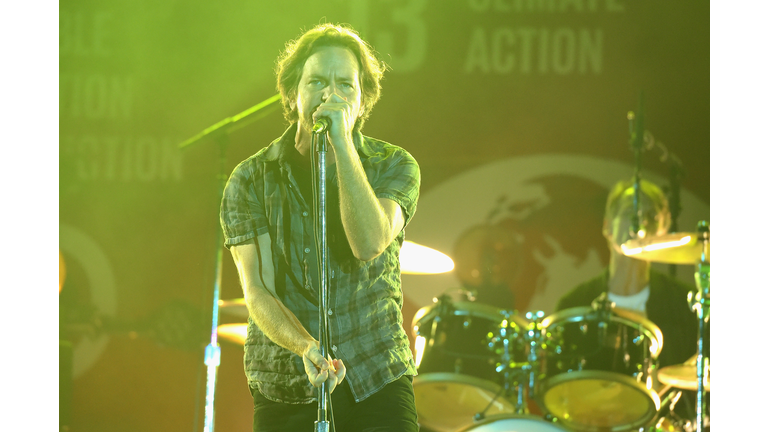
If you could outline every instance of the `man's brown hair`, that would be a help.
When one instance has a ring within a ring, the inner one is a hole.
[[[359,131],[376,103],[380,99],[381,89],[380,82],[387,67],[385,63],[378,59],[373,48],[359,36],[355,30],[346,25],[325,23],[316,26],[302,34],[298,39],[288,42],[285,49],[278,58],[276,67],[277,83],[277,88],[282,97],[284,116],[291,123],[298,121],[298,113],[296,108],[291,106],[291,102],[295,102],[297,97],[297,90],[306,60],[320,47],[340,47],[349,49],[357,59],[360,72],[362,103],[362,114],[355,124],[355,130]]]

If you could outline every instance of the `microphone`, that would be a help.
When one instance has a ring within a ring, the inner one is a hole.
[[[312,129],[312,132],[316,134],[320,134],[326,132],[330,126],[331,124],[330,120],[324,117],[322,117],[317,120]]]

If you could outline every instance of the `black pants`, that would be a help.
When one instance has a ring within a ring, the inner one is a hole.
[[[412,382],[412,377],[404,375],[361,402],[356,403],[346,380],[331,394],[333,418],[330,432],[383,432],[415,432],[419,431]],[[294,432],[313,432],[315,427],[314,423],[318,417],[318,404],[285,404],[268,400],[255,388],[251,388],[254,402],[254,415],[253,432],[287,431]]]

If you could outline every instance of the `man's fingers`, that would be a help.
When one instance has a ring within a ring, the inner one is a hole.
[[[345,377],[346,373],[346,368],[341,360],[335,359],[331,361],[333,369],[329,370],[329,374],[327,384],[329,387],[329,391],[331,392],[342,382]]]
[[[326,360],[320,353],[319,349],[315,345],[306,351],[302,357],[304,368],[310,382],[313,386],[318,387],[329,378],[329,371],[332,367],[331,363]]]
[[[321,386],[323,382],[327,382],[329,378],[329,374],[328,371],[322,371],[314,376],[313,380],[310,376],[310,381],[312,385],[316,387],[320,387]]]
[[[338,382],[342,382],[345,377],[346,373],[346,368],[342,360],[338,359],[334,361],[334,366],[336,371],[335,373],[338,378]]]
[[[317,347],[312,347],[307,351],[303,357],[305,360],[305,368],[306,366],[306,358],[319,369],[326,370],[330,368],[330,364],[321,354]]]
[[[315,123],[321,117],[326,117],[331,118],[334,124],[342,121],[346,122],[349,114],[350,104],[344,97],[336,93],[332,93],[326,100],[319,105],[313,114],[312,118]]]
[[[335,388],[344,378],[346,374],[346,368],[341,360],[328,357],[327,359],[322,356],[320,352],[319,345],[309,347],[303,355],[302,359],[307,376],[311,384],[315,387],[319,387],[325,382],[331,393]]]
[[[325,381],[329,378],[329,370],[319,370],[314,363],[305,356],[304,355],[303,360],[306,374],[310,382],[313,386],[318,387]]]
[[[342,119],[344,118],[346,111],[348,107],[346,103],[325,103],[320,105],[317,110],[313,114],[313,121],[316,122],[319,118],[324,117],[336,117],[336,113]]]
[[[341,381],[341,380],[335,372],[329,371],[330,372],[326,383],[330,392],[332,393],[337,386]]]

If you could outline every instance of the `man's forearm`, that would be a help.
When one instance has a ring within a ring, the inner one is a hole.
[[[375,258],[386,248],[391,241],[393,236],[392,222],[385,212],[370,185],[356,152],[340,154],[336,152],[336,159],[339,188],[340,211],[343,225],[352,250],[357,258],[366,261]]]
[[[287,349],[300,356],[316,341],[308,332],[292,312],[278,299],[272,296],[267,290],[260,287],[251,287],[246,290],[246,303],[250,316],[255,323],[268,338],[278,345]]]

